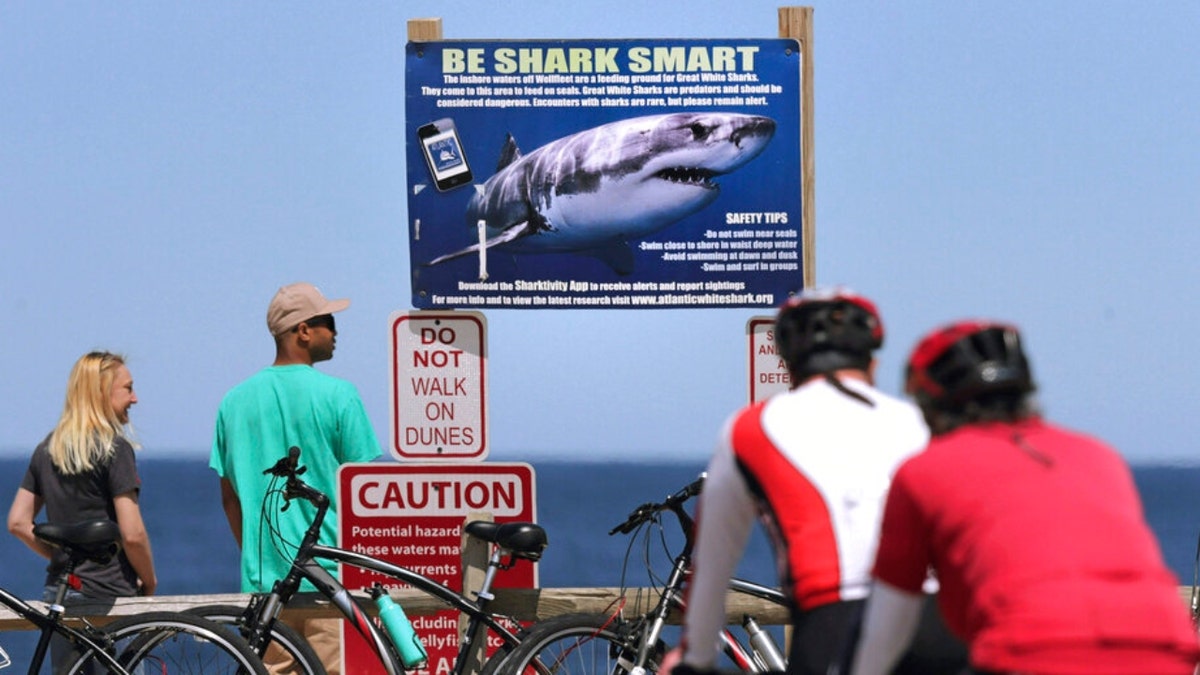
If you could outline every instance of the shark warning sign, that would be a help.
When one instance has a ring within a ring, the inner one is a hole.
[[[415,308],[523,308],[527,309],[773,307],[803,286],[800,179],[800,50],[796,40],[441,41],[409,44],[406,55],[406,111],[409,247]]]

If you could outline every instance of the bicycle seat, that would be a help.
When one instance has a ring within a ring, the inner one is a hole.
[[[50,545],[62,549],[74,561],[88,560],[102,564],[111,560],[119,550],[120,531],[117,523],[104,518],[73,523],[44,523],[34,524],[34,536]]]
[[[487,521],[471,521],[465,527],[466,532],[470,535],[495,544],[501,548],[512,552],[515,556],[533,561],[538,561],[549,542],[544,528],[536,524],[524,522],[498,523]]]

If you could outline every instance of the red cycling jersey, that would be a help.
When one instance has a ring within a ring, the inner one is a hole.
[[[908,459],[898,471],[888,497],[874,575],[899,590],[918,593],[931,565],[940,583],[939,602],[948,625],[969,643],[972,667],[995,672],[1068,673],[1191,674],[1199,655],[1196,636],[1178,592],[1178,582],[1164,564],[1156,539],[1143,519],[1140,501],[1128,467],[1116,452],[1096,440],[1037,420],[1015,424],[997,423],[966,426],[934,438],[925,451]]]

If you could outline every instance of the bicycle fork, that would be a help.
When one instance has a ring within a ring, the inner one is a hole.
[[[302,568],[305,576],[343,614],[350,624],[369,644],[388,675],[402,675],[404,671],[398,652],[385,642],[380,629],[373,624],[344,587],[315,561],[310,560],[303,563],[297,563],[283,580],[276,581],[270,594],[254,596],[246,614],[250,628],[246,639],[257,654],[264,655],[271,640],[271,628],[299,586]]]

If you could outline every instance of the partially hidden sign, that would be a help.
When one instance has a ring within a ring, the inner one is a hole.
[[[747,330],[749,353],[748,365],[749,385],[749,401],[752,403],[763,400],[776,393],[788,390],[792,384],[786,364],[778,353],[774,335],[775,325],[774,317],[752,317],[747,323]]]
[[[482,313],[464,311],[394,312],[389,321],[391,329],[392,421],[392,454],[397,459],[460,461],[485,459],[487,452],[486,377],[486,324]]]
[[[801,55],[798,41],[787,39],[459,41],[409,42],[406,51],[406,128],[409,247],[414,307],[540,309],[773,307],[803,286],[801,181]]]
[[[338,533],[341,547],[372,556],[415,571],[455,591],[461,592],[463,572],[461,561],[462,528],[468,517],[486,512],[495,522],[536,522],[534,469],[526,463],[422,464],[361,463],[343,465],[339,471]],[[457,611],[449,610],[426,616],[409,616],[429,655],[427,668],[411,672],[423,675],[443,675],[452,671],[459,644]],[[366,642],[351,629],[343,627],[343,673],[375,673],[379,667]],[[495,588],[536,588],[537,565],[521,560],[513,568],[497,574]],[[339,576],[349,590],[367,589],[377,582],[390,589],[405,586],[394,579],[343,565]],[[498,646],[489,634],[489,653]]]

